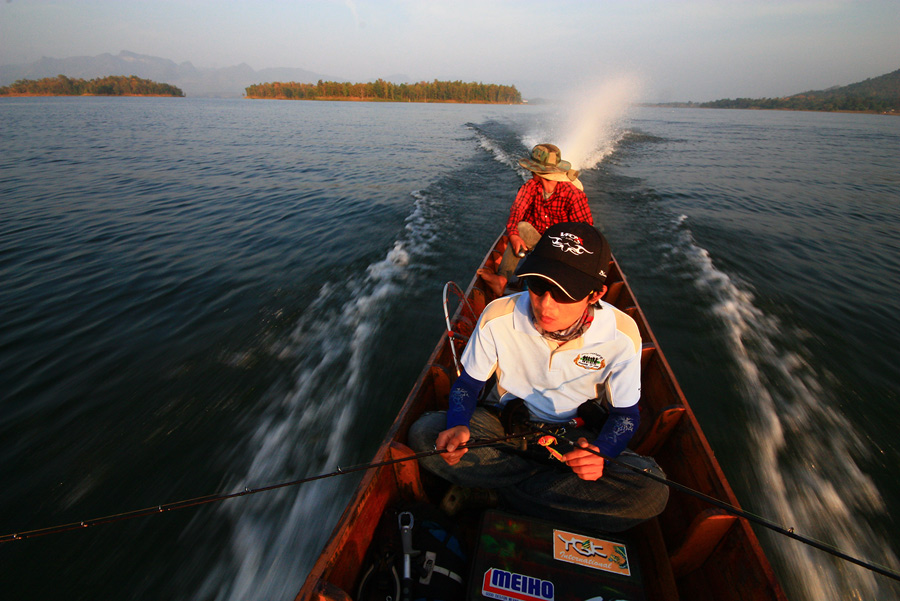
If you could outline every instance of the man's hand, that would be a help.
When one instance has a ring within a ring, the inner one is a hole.
[[[509,237],[509,242],[511,245],[514,252],[517,256],[523,253],[527,250],[527,246],[523,239],[517,234],[511,234]]]
[[[584,449],[590,449],[596,452],[600,452],[597,446],[589,444],[585,437],[580,437],[575,446],[580,447],[563,455],[564,461],[573,471],[579,478],[589,481],[594,481],[598,479],[602,476],[605,459]]]
[[[460,425],[443,431],[438,434],[435,445],[437,450],[447,450],[441,456],[448,465],[455,465],[468,450],[463,446],[470,438],[470,431],[468,427]]]

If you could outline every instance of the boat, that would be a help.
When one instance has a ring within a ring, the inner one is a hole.
[[[632,563],[640,566],[641,592],[634,598],[701,601],[766,601],[787,599],[749,522],[740,515],[740,506],[616,260],[613,255],[604,300],[633,317],[639,328],[642,340],[641,426],[629,446],[640,454],[653,456],[677,488],[671,487],[666,509],[658,516],[620,534],[629,541]],[[371,469],[367,470],[297,596],[298,601],[347,601],[355,598],[369,546],[378,543],[376,530],[384,512],[402,500],[437,503],[440,499],[419,470],[413,451],[405,444],[408,428],[424,412],[446,408],[449,389],[458,372],[458,357],[482,310],[495,296],[477,274],[464,292],[459,290],[456,311],[448,312],[447,287],[445,291],[445,313],[448,325],[373,458]],[[482,261],[483,268],[495,270],[509,240],[501,234]],[[521,595],[485,594],[496,599],[523,599]],[[711,505],[703,496],[719,501]]]

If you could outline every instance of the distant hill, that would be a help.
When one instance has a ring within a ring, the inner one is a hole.
[[[826,111],[850,111],[900,114],[900,69],[890,73],[845,86],[816,91],[809,91],[781,98],[748,99],[750,98],[725,99],[690,105],[702,108],[748,108]]]
[[[246,64],[216,69],[194,67],[190,62],[176,63],[167,59],[123,51],[116,55],[106,53],[91,57],[85,56],[60,59],[45,57],[29,64],[0,66],[0,86],[10,85],[22,79],[35,80],[62,75],[72,78],[89,79],[101,78],[113,75],[138,77],[168,83],[178,87],[190,97],[241,98],[246,86],[264,81],[293,81],[313,84],[320,79],[328,79],[327,76],[302,69],[278,68],[255,70]]]

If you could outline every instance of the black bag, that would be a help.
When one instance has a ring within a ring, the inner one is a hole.
[[[462,542],[449,518],[438,509],[426,504],[413,504],[386,511],[375,532],[357,590],[356,601],[451,601],[462,600],[465,594],[465,578],[467,571],[467,558]],[[408,575],[406,564],[408,558]]]

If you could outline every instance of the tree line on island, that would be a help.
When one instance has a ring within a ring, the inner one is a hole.
[[[161,96],[184,97],[184,92],[178,87],[132,76],[110,76],[88,80],[72,78],[62,75],[56,77],[37,80],[19,80],[8,86],[0,87],[0,95],[19,96],[79,96],[86,95],[109,96]]]
[[[398,102],[447,102],[472,103],[522,104],[521,93],[513,86],[455,81],[445,81],[421,82],[413,84],[396,84],[379,79],[368,83],[357,83],[326,81],[319,80],[316,84],[289,82],[274,82],[250,85],[245,90],[247,98],[258,99],[331,100],[352,100]]]
[[[809,91],[787,97],[754,99],[750,98],[724,99],[699,103],[674,103],[678,106],[702,108],[751,109],[772,109],[789,110],[863,112],[891,114],[900,114],[900,69],[887,74],[845,86],[816,91]]]

